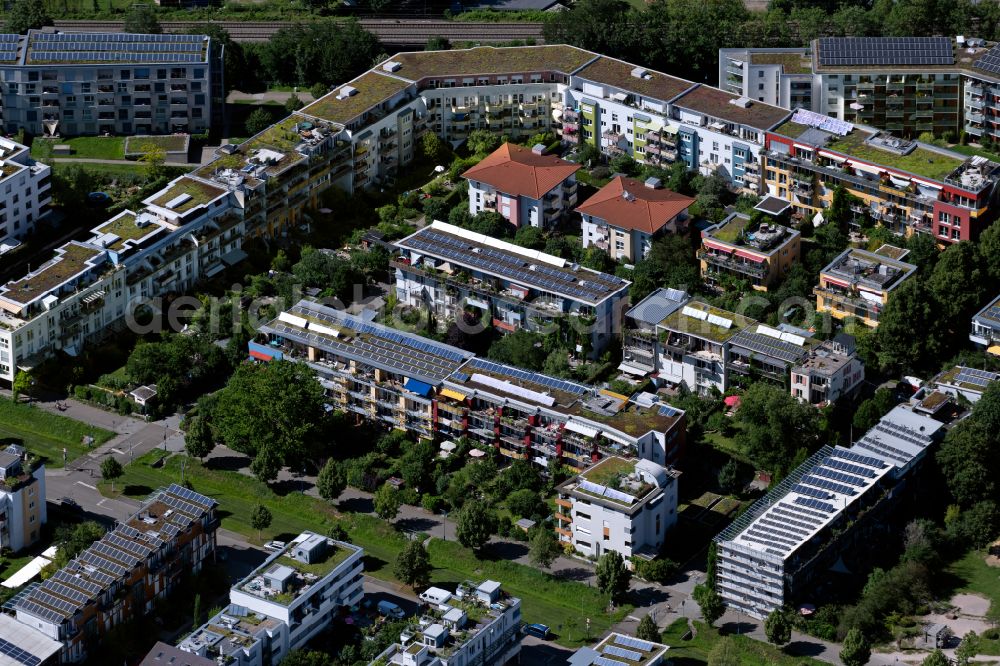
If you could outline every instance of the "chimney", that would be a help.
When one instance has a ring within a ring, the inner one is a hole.
[[[652,189],[660,189],[662,186],[662,182],[659,178],[655,177],[649,177],[644,181],[645,187]]]
[[[532,146],[532,152],[537,155],[544,155],[546,151],[546,145],[539,143]]]

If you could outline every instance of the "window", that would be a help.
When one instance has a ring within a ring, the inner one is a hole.
[[[758,70],[758,78],[763,78],[764,74],[763,70]]]
[[[765,84],[762,83],[758,84],[758,89],[759,91],[763,91],[764,89],[764,85]]]

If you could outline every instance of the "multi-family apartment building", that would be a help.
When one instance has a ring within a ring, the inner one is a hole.
[[[484,211],[498,212],[515,227],[528,226],[549,229],[561,222],[577,202],[577,186],[575,175],[579,165],[545,153],[545,146],[539,144],[530,149],[506,142],[491,154],[461,175],[468,181],[468,194],[470,214],[475,215]]]
[[[648,460],[628,459],[611,455],[557,487],[555,530],[560,542],[572,545],[577,552],[585,556],[599,557],[609,551],[618,552],[627,562],[633,556],[651,559],[658,555],[668,532],[677,521],[677,480],[680,473]]]
[[[762,619],[775,609],[805,599],[815,583],[836,563],[857,572],[866,569],[874,536],[884,531],[892,510],[902,500],[904,484],[935,442],[943,435],[943,424],[903,406],[896,407],[851,448],[824,446],[715,538],[717,547],[716,588],[726,605]]]
[[[283,359],[308,363],[326,390],[331,405],[357,417],[410,432],[417,436],[447,441],[467,438],[480,448],[494,448],[507,458],[533,461],[544,466],[553,458],[581,470],[610,454],[644,458],[663,465],[673,464],[684,450],[684,414],[648,393],[631,397],[473,357],[472,353],[356,317],[305,299],[260,329],[261,342],[251,342],[250,353],[257,359]]]
[[[831,37],[814,40],[809,49],[720,49],[719,87],[789,109],[804,108],[830,117],[866,125],[912,138],[927,131],[937,135],[966,133],[970,138],[996,137],[1000,120],[995,92],[1000,90],[1000,54],[995,45],[973,37]]]
[[[880,315],[894,290],[916,272],[916,266],[891,257],[906,256],[896,248],[886,246],[875,252],[853,248],[846,250],[820,271],[819,284],[813,289],[817,299],[816,312],[827,313],[837,319],[853,318],[869,327],[877,327]]]
[[[719,88],[728,92],[787,109],[802,108],[813,109],[813,80],[811,48],[724,48],[719,50]]]
[[[627,301],[629,282],[615,276],[595,271],[563,259],[441,222],[436,221],[394,244],[400,255],[392,261],[396,279],[396,294],[400,304],[417,307],[428,307],[439,319],[456,318],[465,310],[474,309],[501,331],[527,330],[562,335],[569,341],[581,345],[586,356],[596,358],[619,330],[622,311]]]
[[[607,155],[629,152],[640,161],[659,165],[677,159],[705,173],[716,170],[740,188],[754,188],[763,176],[759,157],[766,144],[771,178],[767,192],[789,201],[796,197],[787,187],[789,164],[823,174],[812,208],[795,198],[796,214],[817,217],[838,183],[863,194],[864,208],[889,225],[899,218],[885,206],[900,206],[915,229],[932,230],[941,241],[974,236],[990,218],[995,166],[976,157],[964,162],[948,151],[918,148],[909,162],[878,146],[892,142],[881,136],[866,143],[864,131],[832,153],[830,145],[810,154],[801,139],[773,133],[790,112],[569,46],[550,46],[473,49],[399,54],[238,146],[222,147],[209,161],[150,198],[133,214],[143,230],[153,218],[167,227],[156,235],[140,234],[147,244],[120,241],[130,253],[124,262],[113,259],[109,248],[94,245],[95,238],[62,246],[55,260],[0,289],[0,355],[0,380],[10,382],[17,367],[29,368],[61,348],[71,353],[122,324],[125,313],[156,297],[178,292],[240,260],[243,239],[270,238],[304,222],[307,208],[320,208],[319,193],[333,186],[349,191],[388,184],[414,156],[415,142],[429,130],[454,143],[463,140],[472,129],[490,129],[515,138],[553,130],[569,143],[574,137],[598,144]],[[948,167],[943,182],[898,171],[896,167],[918,171]],[[886,174],[881,184],[861,174]],[[600,332],[592,349],[601,347]]]
[[[622,335],[623,361],[618,368],[622,371],[642,378],[656,371],[659,365],[660,343],[657,326],[670,315],[690,301],[690,296],[684,290],[660,288],[647,296],[625,313],[625,324]]]
[[[4,253],[6,248],[16,247],[21,239],[33,231],[38,222],[49,214],[51,202],[51,168],[32,159],[28,147],[0,136],[0,254]]]
[[[9,550],[16,553],[35,544],[41,537],[43,527],[47,521],[47,513],[45,495],[45,467],[39,458],[30,456],[22,446],[11,444],[0,452],[0,550]]]
[[[669,662],[666,656],[669,646],[659,643],[642,640],[628,635],[616,632],[612,632],[594,647],[580,647],[568,660],[569,666],[591,666],[599,664],[609,664],[613,662],[625,663],[631,666],[660,666]]]
[[[177,485],[155,491],[137,512],[81,553],[66,566],[42,582],[34,584],[18,595],[13,605],[16,620],[61,643],[58,659],[59,664],[77,663],[87,658],[89,652],[111,629],[132,618],[150,612],[158,602],[170,594],[184,576],[200,571],[204,562],[215,556],[215,532],[219,523],[214,500]]]
[[[798,110],[790,120],[769,133],[764,158],[766,162],[765,181],[768,193],[791,202],[794,216],[806,220],[821,221],[825,210],[831,205],[835,190],[840,186],[859,200],[852,210],[858,216],[866,215],[898,234],[929,233],[941,244],[973,239],[993,220],[995,213],[996,184],[1000,175],[1000,165],[981,157],[968,157],[945,149],[911,140],[905,140],[871,129],[864,129],[808,111]]]
[[[707,394],[714,389],[724,393],[730,386],[730,341],[741,331],[754,323],[751,319],[739,314],[725,311],[698,300],[693,300],[673,312],[656,326],[657,350],[656,384],[684,385],[690,390],[699,394]]]
[[[488,580],[474,588],[464,588],[461,596],[453,596],[444,604],[432,606],[418,618],[414,618],[400,636],[400,640],[383,651],[368,666],[504,666],[518,661],[521,647],[521,612],[520,599],[507,595],[499,582]]]
[[[213,124],[213,113],[221,118],[224,104],[222,46],[203,35],[100,33],[70,33],[30,30],[27,35],[0,34],[0,73],[3,81],[0,108],[3,128],[12,134],[20,129],[37,136],[105,134],[203,133]]]
[[[646,257],[652,248],[652,240],[665,233],[674,233],[687,230],[688,208],[695,200],[665,188],[658,178],[651,177],[643,181],[621,176],[617,176],[576,208],[582,219],[581,235],[584,248],[595,247],[606,252],[616,261],[633,263]]]
[[[969,339],[977,346],[985,349],[990,353],[996,355],[1000,354],[1000,297],[997,297],[972,317]]]
[[[800,233],[776,222],[756,220],[745,214],[734,212],[719,223],[703,230],[701,234],[702,242],[698,254],[701,274],[706,283],[722,290],[730,280],[747,282],[754,290],[765,291],[781,279],[800,258]]]
[[[279,551],[273,553],[261,564],[230,589],[230,605],[181,641],[178,646],[181,651],[234,666],[277,666],[291,650],[301,649],[327,627],[340,610],[360,603],[363,596],[363,548],[310,532],[304,532]]]
[[[818,341],[810,337],[806,331],[792,332],[787,325],[777,328],[761,324],[751,324],[728,340],[728,355],[725,367],[730,379],[742,378],[753,381],[765,380],[787,388],[791,379],[792,369],[810,355],[819,345]]]
[[[807,354],[791,368],[791,395],[801,401],[817,405],[833,403],[843,396],[853,394],[865,378],[863,361],[857,357],[854,337],[841,332],[832,339],[821,343],[809,350]]]

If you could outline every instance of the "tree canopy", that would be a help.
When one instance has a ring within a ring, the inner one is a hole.
[[[156,15],[156,8],[153,4],[139,3],[133,5],[125,17],[123,26],[122,28],[124,32],[142,34],[159,34],[163,32]]]
[[[428,584],[432,567],[429,557],[421,541],[409,541],[397,557],[393,572],[399,580],[412,587],[422,587]]]
[[[219,392],[213,415],[213,426],[221,441],[233,450],[254,457],[254,473],[263,481],[273,480],[282,465],[298,466],[324,445],[325,425],[324,391],[306,364],[283,361],[274,361],[263,364],[246,364],[239,367],[225,388]]]
[[[16,0],[7,14],[5,29],[8,33],[25,34],[32,29],[39,29],[52,24],[53,20],[45,7],[43,0]]]
[[[375,35],[363,29],[356,20],[323,19],[288,26],[276,31],[258,52],[261,66],[265,76],[269,81],[307,87],[320,83],[347,81],[371,66],[377,55],[381,54],[381,48]]]
[[[498,526],[498,521],[495,511],[484,502],[480,501],[473,501],[464,503],[456,518],[456,533],[458,541],[463,545],[474,550],[481,550],[497,530]]]
[[[818,412],[811,406],[799,402],[783,389],[761,382],[752,385],[742,396],[741,405],[736,417],[741,427],[736,436],[736,443],[759,468],[780,472],[787,471],[793,464],[800,449],[810,450],[819,444],[820,428]]]
[[[269,509],[264,504],[256,504],[252,510],[250,517],[251,527],[258,531],[258,541],[261,537],[261,532],[269,527],[273,521],[273,516]]]
[[[631,575],[620,553],[616,551],[607,551],[599,558],[596,569],[598,587],[602,593],[608,594],[615,603],[620,602],[626,597],[631,579]]]

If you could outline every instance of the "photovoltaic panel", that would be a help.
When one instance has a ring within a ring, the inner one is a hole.
[[[614,639],[615,643],[624,647],[645,652],[650,652],[654,650],[656,646],[651,642],[625,635],[617,634]]]
[[[75,602],[79,607],[87,603],[89,599],[86,595],[63,584],[51,579],[44,582],[41,587],[45,591],[63,598],[71,602]]]
[[[974,63],[973,67],[982,71],[995,74],[1000,74],[1000,46],[996,46],[980,58]]]
[[[852,464],[835,458],[831,455],[823,459],[823,464],[827,467],[841,471],[861,477],[874,478],[875,474],[871,469]]]
[[[830,499],[830,493],[814,488],[802,485],[803,484],[798,484],[792,487],[792,491],[818,499]]]
[[[867,485],[866,481],[859,477],[823,467],[817,467],[812,470],[812,474],[826,478],[835,481],[840,482],[859,487],[863,487]]]
[[[849,461],[855,462],[879,469],[885,468],[888,464],[881,459],[856,453],[848,450],[836,448],[831,453],[832,457],[840,458]]]
[[[1000,376],[995,373],[971,368],[962,368],[956,377],[956,382],[968,384],[982,388],[986,388],[991,382],[997,380]]]
[[[621,661],[602,656],[594,657],[593,666],[628,666],[626,663]]]
[[[101,586],[77,576],[68,573],[64,568],[55,573],[51,579],[82,590],[92,596],[98,595],[102,590]]]
[[[819,39],[819,64],[829,66],[882,66],[954,65],[954,56],[951,38],[946,37],[827,37]]]
[[[834,506],[828,502],[824,502],[813,499],[802,497],[795,497],[794,502],[809,508],[828,513],[834,513],[836,510]]]
[[[0,637],[0,656],[5,656],[24,666],[37,666],[41,663],[41,659]]]
[[[605,646],[602,650],[603,652],[612,656],[625,658],[634,661],[640,661],[643,657],[642,653],[615,646]]]
[[[29,599],[18,604],[17,609],[25,612],[47,621],[59,624],[65,619],[63,615],[53,610],[34,602]]]
[[[832,492],[847,495],[854,495],[858,492],[852,487],[830,481],[826,479],[810,475],[804,477],[801,481],[810,485],[820,488],[826,489]]]

